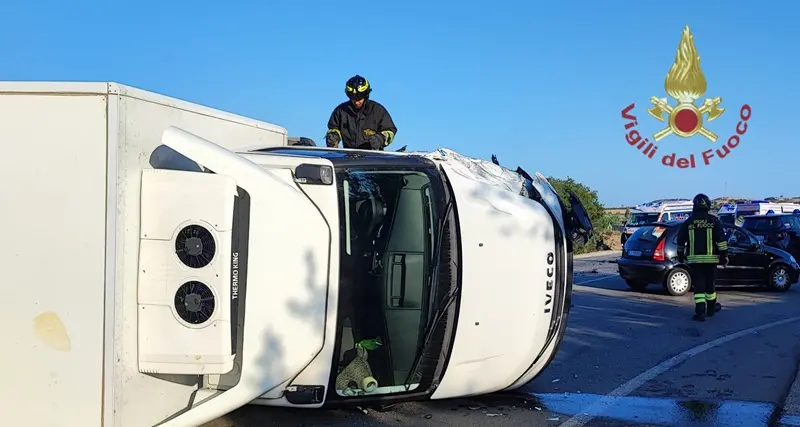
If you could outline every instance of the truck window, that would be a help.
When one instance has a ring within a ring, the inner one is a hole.
[[[633,227],[640,226],[646,224],[655,222],[658,220],[659,214],[657,213],[644,213],[639,212],[635,213],[632,213],[626,223],[627,226]]]
[[[719,214],[718,217],[723,224],[734,224],[735,222],[735,214],[726,213],[724,214]]]
[[[406,392],[405,381],[416,358],[426,323],[430,295],[429,276],[438,221],[434,204],[435,192],[428,175],[420,172],[388,170],[348,170],[337,173],[340,197],[341,239],[339,323],[341,327],[336,335],[341,348],[334,365],[338,371],[336,391],[341,396]],[[356,343],[380,339],[380,345],[367,351],[366,365],[358,357],[363,350],[356,349]],[[375,390],[364,390],[361,383],[365,376],[374,377],[378,385]],[[367,365],[372,375],[364,374]],[[412,384],[409,391],[417,387]]]

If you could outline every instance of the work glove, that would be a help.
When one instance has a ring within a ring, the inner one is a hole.
[[[369,146],[371,150],[383,150],[385,142],[385,137],[380,133],[376,133],[367,137],[366,141]]]
[[[327,147],[337,147],[339,142],[340,142],[340,137],[337,133],[333,132],[326,134],[326,143]]]

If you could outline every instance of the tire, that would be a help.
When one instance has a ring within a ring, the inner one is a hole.
[[[686,269],[679,267],[674,267],[667,275],[664,281],[664,288],[671,296],[681,296],[687,293],[691,288],[691,277],[689,273]]]
[[[789,268],[785,265],[781,264],[777,264],[769,269],[769,274],[767,278],[767,284],[770,290],[781,292],[785,292],[789,290],[791,286]]]
[[[633,290],[638,291],[643,291],[648,285],[647,283],[636,281],[629,279],[625,279],[625,281],[629,287]]]

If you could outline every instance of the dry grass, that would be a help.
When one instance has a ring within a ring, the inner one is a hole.
[[[605,231],[602,235],[603,244],[610,250],[622,250],[622,245],[620,241],[621,233],[618,231]]]

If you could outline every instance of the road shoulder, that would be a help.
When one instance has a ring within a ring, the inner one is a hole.
[[[606,256],[611,255],[620,255],[622,251],[616,250],[607,250],[605,251],[600,251],[574,255],[573,259],[582,259],[598,257]]]
[[[782,405],[783,411],[781,418],[781,423],[778,425],[789,426],[793,426],[800,425],[800,367],[799,367],[794,381],[791,386],[788,394]]]

